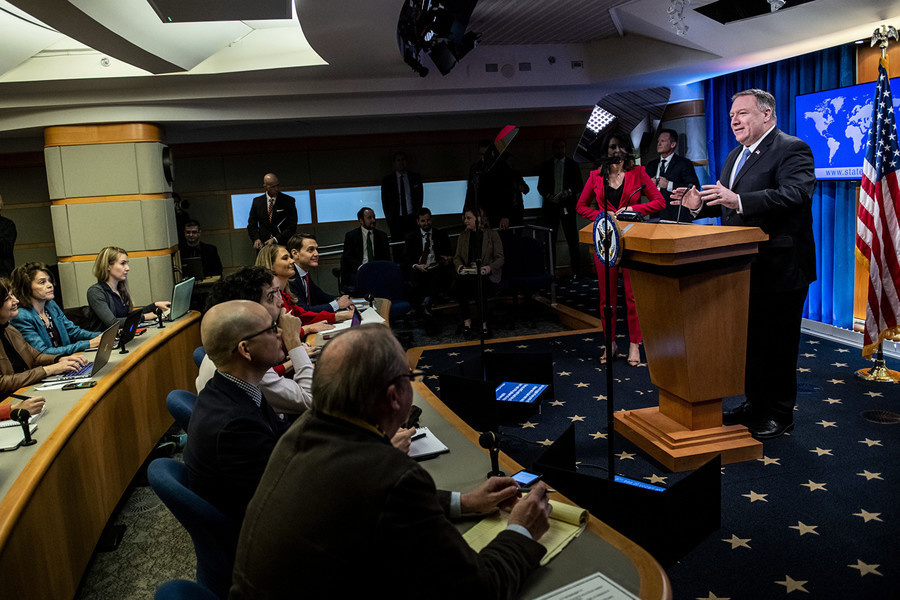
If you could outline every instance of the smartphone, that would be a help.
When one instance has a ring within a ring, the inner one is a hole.
[[[60,389],[65,390],[87,389],[95,386],[97,382],[92,380],[80,382],[66,384]]]
[[[541,479],[541,475],[522,470],[512,475],[512,478],[517,482],[520,487],[527,487],[532,485]]]

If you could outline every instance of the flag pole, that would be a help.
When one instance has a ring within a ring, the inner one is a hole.
[[[896,338],[899,333],[896,326],[893,330],[888,329],[878,333],[878,345],[873,357],[873,366],[868,369],[859,369],[855,374],[857,379],[866,381],[882,383],[900,383],[900,372],[888,369],[885,364],[883,350],[883,339]],[[887,50],[890,38],[898,40],[898,30],[892,26],[883,25],[874,31],[871,40],[871,46],[879,43],[881,51],[881,64],[887,72]],[[871,346],[867,346],[863,353],[871,352]]]

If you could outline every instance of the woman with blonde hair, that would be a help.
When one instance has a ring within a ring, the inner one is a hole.
[[[93,267],[93,274],[98,281],[87,290],[88,304],[95,318],[92,329],[106,329],[117,321],[121,327],[127,314],[133,310],[133,304],[127,284],[127,276],[130,269],[127,250],[117,247],[109,246],[102,249],[98,254]],[[156,309],[169,309],[171,301],[158,301],[143,308],[143,319],[148,320],[156,318]]]

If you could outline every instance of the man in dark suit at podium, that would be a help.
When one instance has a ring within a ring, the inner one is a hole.
[[[296,232],[298,217],[295,199],[289,195],[281,193],[278,177],[274,174],[270,173],[264,176],[264,187],[265,193],[253,199],[248,219],[247,231],[255,250],[259,250],[263,245],[275,243],[281,245],[285,245],[290,237]]]
[[[407,234],[416,229],[417,212],[423,205],[424,194],[421,175],[407,170],[407,155],[403,152],[395,152],[393,159],[393,166],[394,172],[383,179],[381,189],[381,198],[383,211],[391,236],[391,242],[400,242],[405,240]]]
[[[745,424],[757,439],[774,438],[792,430],[797,387],[796,374],[802,312],[809,285],[816,280],[816,262],[811,209],[815,180],[813,156],[809,146],[798,138],[786,134],[776,127],[775,98],[759,88],[734,94],[731,112],[731,127],[739,144],[726,158],[719,182],[702,186],[702,191],[679,188],[673,192],[673,199],[680,200],[698,216],[721,216],[723,225],[760,227],[770,238],[759,244],[759,252],[751,266],[745,389],[746,402],[724,413],[723,421],[726,425]],[[713,344],[726,340],[709,340]]]
[[[570,257],[573,276],[577,276],[581,266],[575,208],[576,202],[584,186],[580,166],[572,159],[567,156],[565,139],[557,138],[552,143],[553,158],[541,164],[539,174],[537,189],[543,199],[542,210],[544,225],[552,230],[552,240],[555,249],[560,224],[565,235]]]
[[[390,247],[387,234],[377,229],[374,210],[368,207],[362,207],[357,214],[359,226],[345,234],[341,259],[341,291],[351,294],[355,293],[357,270],[365,263],[376,260],[391,260],[390,253]]]
[[[646,167],[647,173],[651,176],[667,203],[666,208],[652,216],[662,220],[686,222],[692,222],[691,212],[686,209],[679,210],[680,206],[670,204],[671,192],[675,189],[682,187],[699,186],[699,181],[692,163],[687,158],[675,154],[678,142],[678,133],[672,129],[662,129],[658,135],[657,144],[657,150],[659,158],[649,162]]]
[[[364,324],[336,336],[322,351],[315,371],[313,385],[314,406],[297,421],[277,446],[246,514],[237,550],[231,598],[286,598],[301,593],[308,598],[348,598],[377,597],[412,577],[422,596],[429,598],[513,598],[530,572],[536,569],[546,550],[537,541],[550,527],[546,484],[539,481],[525,497],[517,500],[518,487],[510,477],[492,477],[468,494],[436,490],[434,480],[414,459],[390,446],[390,437],[408,418],[413,399],[413,378],[404,351],[387,327]],[[479,552],[472,551],[449,517],[493,512],[500,502],[514,503],[505,528]]]

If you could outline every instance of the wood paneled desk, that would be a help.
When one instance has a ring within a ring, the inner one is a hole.
[[[115,350],[96,387],[85,390],[34,392],[33,387],[25,389],[27,395],[45,395],[47,412],[37,423],[36,445],[0,455],[0,580],[9,598],[42,600],[72,598],[107,522],[139,468],[173,422],[164,402],[169,391],[178,388],[192,390],[196,372],[191,353],[200,343],[200,313],[192,312],[162,329],[152,328],[129,344],[130,352],[122,356]]]
[[[657,561],[643,549],[596,518],[591,516],[586,530],[545,566],[540,568],[529,577],[520,597],[524,599],[534,598],[593,573],[600,571],[630,591],[645,599],[663,600],[672,598],[672,591],[666,574]],[[422,383],[414,383],[415,396],[414,403],[423,409],[420,424],[427,427],[449,448],[450,452],[422,462],[422,466],[431,474],[440,490],[468,491],[483,482],[490,465],[489,454],[478,445],[478,434],[451,411]],[[516,462],[501,453],[500,467],[508,475],[522,469]],[[466,520],[457,524],[462,532],[475,525],[476,520]],[[552,499],[567,502],[567,498],[555,493]]]

